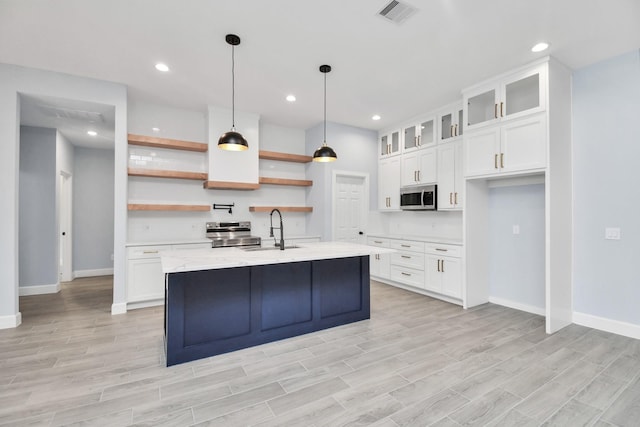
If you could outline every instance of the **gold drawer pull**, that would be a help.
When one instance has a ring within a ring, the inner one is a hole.
[[[403,272],[400,273],[405,276],[409,276],[410,278],[411,274]]]
[[[152,254],[157,253],[160,251],[156,250],[144,250],[143,253],[146,254]]]
[[[436,248],[436,251],[440,251],[447,252],[448,250],[449,249]]]

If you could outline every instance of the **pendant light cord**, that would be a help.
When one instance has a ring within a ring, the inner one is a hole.
[[[235,57],[234,53],[235,51],[235,47],[233,44],[232,46],[232,129],[235,130]]]
[[[326,72],[324,74],[324,129],[323,140],[323,144],[326,145],[326,77],[327,79]]]

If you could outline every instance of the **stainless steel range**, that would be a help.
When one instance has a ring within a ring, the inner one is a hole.
[[[212,248],[227,247],[236,247],[257,246],[261,246],[261,238],[256,236],[251,236],[251,221],[240,221],[238,222],[206,222],[206,236],[212,240]]]

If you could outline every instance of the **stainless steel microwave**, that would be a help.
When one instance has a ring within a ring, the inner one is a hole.
[[[437,210],[437,185],[426,185],[424,186],[403,187],[400,191],[400,208],[403,210]]]

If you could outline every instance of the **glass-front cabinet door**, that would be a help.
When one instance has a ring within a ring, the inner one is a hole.
[[[396,130],[394,131],[380,134],[379,139],[379,153],[380,157],[385,157],[391,155],[400,153],[401,139],[400,134],[401,130]]]
[[[412,124],[403,128],[403,151],[405,152],[420,148],[432,146],[436,143],[435,130],[435,117],[431,117],[421,121],[417,124]]]
[[[461,136],[463,132],[463,110],[458,103],[442,111],[439,115],[440,132],[439,137],[440,141],[444,141],[453,138]]]
[[[496,122],[508,120],[540,112],[546,108],[546,89],[547,85],[546,70],[546,63],[510,75],[500,80],[490,84],[480,86],[465,93],[464,98],[466,113],[466,123],[469,130]]]

